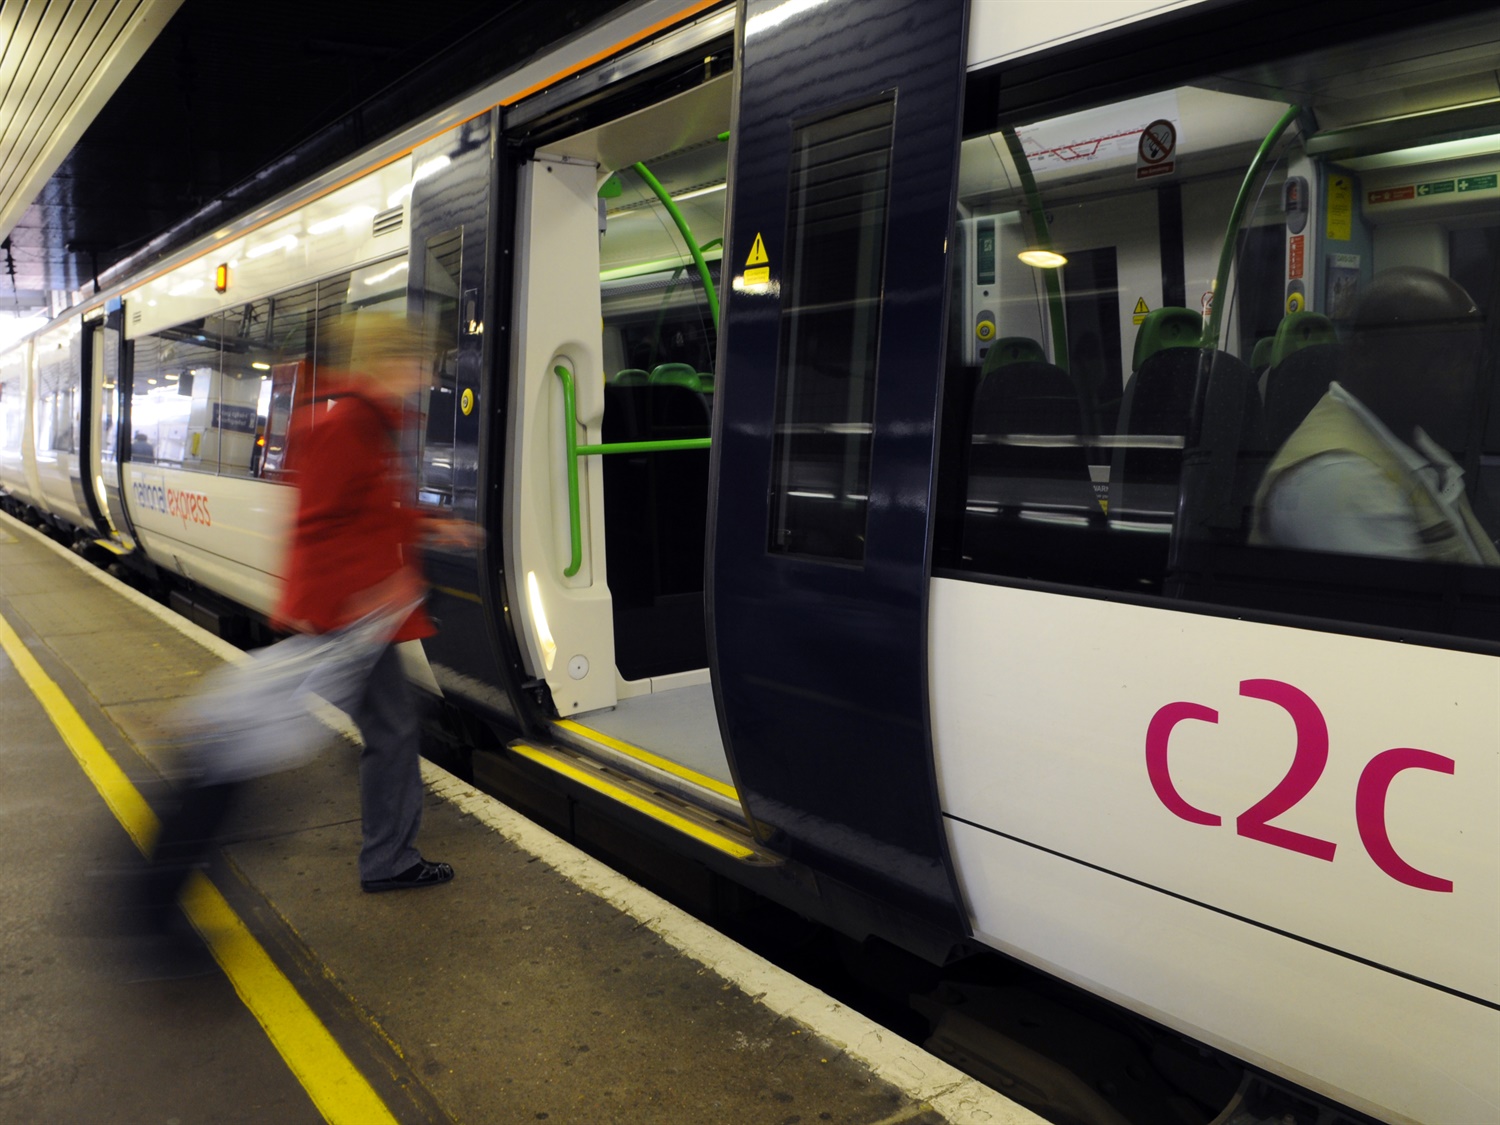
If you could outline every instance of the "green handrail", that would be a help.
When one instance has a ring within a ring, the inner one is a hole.
[[[1248,169],[1233,207],[1222,248],[1214,283],[1212,310],[1203,342],[1204,348],[1213,349],[1218,347],[1219,329],[1224,302],[1220,299],[1227,291],[1228,273],[1233,259],[1235,240],[1253,186],[1271,150],[1284,132],[1301,112],[1300,105],[1291,105],[1271,129],[1261,144]]]
[[[686,220],[668,192],[643,163],[637,162],[632,167],[654,192],[675,223],[691,254],[705,289],[715,330],[719,325],[719,303],[716,290],[701,249],[696,241]]]
[[[1051,251],[1052,245],[1041,197],[1026,154],[1014,128],[1006,127],[1002,131],[1007,147],[1021,179],[1033,226],[1036,248]],[[1070,370],[1066,329],[1066,321],[1060,284],[1056,269],[1042,269],[1048,298],[1049,316],[1053,346],[1053,364],[1064,371]]]
[[[578,445],[576,431],[576,387],[573,375],[567,368],[557,364],[553,371],[560,379],[563,387],[565,422],[565,449],[569,513],[570,562],[563,572],[565,577],[574,577],[581,567],[582,560],[580,503],[578,475],[578,458],[584,456],[710,448],[711,438],[676,439],[657,441],[590,444]]]
[[[579,572],[582,560],[580,509],[578,485],[576,418],[576,392],[572,373],[559,364],[554,370],[562,381],[564,400],[566,469],[569,507],[570,565],[564,569],[564,577],[573,577]]]

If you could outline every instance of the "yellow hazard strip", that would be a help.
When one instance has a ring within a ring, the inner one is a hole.
[[[662,807],[535,747],[519,742],[510,744],[510,748],[529,760],[572,779],[707,845],[741,860],[751,858],[756,854],[753,850],[724,835],[715,832],[689,819]]]
[[[194,927],[200,932],[235,989],[329,1125],[396,1125],[394,1116],[310,1008],[208,879],[197,874],[184,890],[183,907]],[[147,852],[160,826],[152,810],[58,686],[42,668],[7,621],[0,616],[0,644],[101,796],[138,847]]]
[[[738,793],[733,787],[713,778],[661,757],[634,745],[614,738],[569,719],[558,720],[554,725],[587,738],[651,766],[710,790],[735,802],[739,801]]]

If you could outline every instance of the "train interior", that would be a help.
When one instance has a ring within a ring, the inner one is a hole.
[[[571,211],[573,226],[584,226],[598,253],[579,264],[571,283],[598,292],[591,370],[578,363],[576,420],[585,439],[620,449],[579,459],[584,529],[602,532],[603,552],[587,533],[581,575],[604,572],[614,683],[573,707],[568,684],[552,693],[560,714],[559,735],[605,757],[625,753],[665,783],[740,816],[720,733],[707,666],[704,601],[710,435],[715,398],[716,296],[724,236],[730,83],[726,76],[664,103],[545,147],[547,159],[588,162],[595,203]],[[568,614],[569,589],[554,575],[536,583],[558,654],[599,646],[606,633],[598,611],[583,620]],[[556,164],[554,176],[536,177],[541,191],[568,171]],[[685,440],[701,447],[652,448]],[[512,573],[536,573],[528,559]],[[566,472],[554,459],[551,472]]]
[[[1352,552],[1422,562],[1419,545],[1403,555],[1352,535],[1323,548],[1310,533],[1297,543],[1271,541],[1261,484],[1274,458],[1337,381],[1368,388],[1371,350],[1356,351],[1363,297],[1423,269],[1461,285],[1479,309],[1459,413],[1470,421],[1439,440],[1464,473],[1468,505],[1482,530],[1459,527],[1471,564],[1490,559],[1497,525],[1490,508],[1500,450],[1494,395],[1496,266],[1500,258],[1500,122],[1490,29],[1466,21],[1395,41],[1329,51],[968,139],[961,150],[958,240],[953,271],[939,565],[1021,578],[1214,599],[1255,599],[1228,571],[1324,567],[1319,581],[1350,572]],[[1430,328],[1404,380],[1407,401],[1431,401],[1445,388],[1441,370],[1466,347]],[[1410,415],[1382,411],[1390,430],[1412,443],[1414,421],[1436,435],[1440,419],[1414,406]]]

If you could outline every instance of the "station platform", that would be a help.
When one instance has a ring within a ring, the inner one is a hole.
[[[912,1123],[1038,1122],[1032,1114],[741,947],[427,761],[427,800],[419,843],[425,856],[454,864],[454,882],[418,892],[363,894],[355,865],[360,840],[356,758],[347,730],[308,766],[256,781],[208,872],[189,886],[183,909],[213,955],[204,973],[184,979],[141,979],[115,926],[117,888],[155,827],[150,806],[167,793],[162,747],[170,713],[233,649],[15,520],[0,515],[0,832],[0,1119],[45,1122],[514,1122]]]

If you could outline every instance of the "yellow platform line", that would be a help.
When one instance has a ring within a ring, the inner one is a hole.
[[[327,1122],[334,1125],[395,1125],[396,1118],[284,975],[206,876],[195,875],[184,890],[183,907],[190,921],[201,934],[237,992]],[[42,668],[7,621],[0,616],[0,644],[90,780],[136,845],[147,852],[160,827],[154,812],[64,694]]]
[[[739,799],[737,790],[723,782],[656,755],[642,748],[607,735],[569,719],[560,719],[554,725],[573,732],[658,769],[698,785],[738,803]]]
[[[755,856],[753,849],[611,783],[589,772],[526,743],[516,742],[510,744],[510,748],[522,756],[544,767],[561,774],[737,859],[748,859]]]

